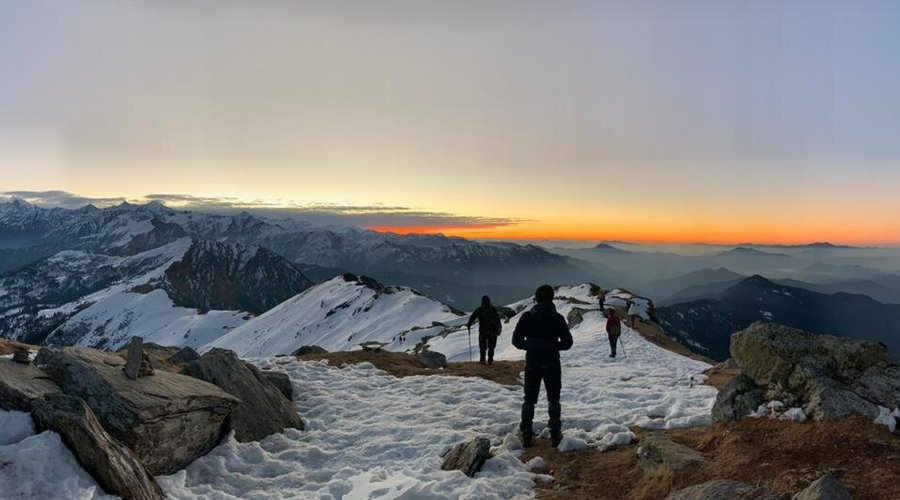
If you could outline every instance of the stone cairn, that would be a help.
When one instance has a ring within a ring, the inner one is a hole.
[[[143,350],[143,341],[142,337],[135,336],[130,340],[127,350],[127,358],[125,367],[123,369],[127,377],[132,380],[147,376],[153,375],[153,370],[148,356]]]
[[[12,361],[23,364],[30,364],[30,352],[28,348],[24,346],[17,346],[13,348],[13,356]]]

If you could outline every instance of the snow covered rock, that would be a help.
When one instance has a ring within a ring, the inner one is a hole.
[[[429,350],[424,350],[414,355],[415,359],[423,364],[425,367],[434,369],[447,367],[447,360],[446,356],[438,352]]]
[[[686,472],[690,473],[708,461],[698,452],[686,446],[673,442],[664,433],[651,431],[646,433],[641,437],[638,450],[639,463],[644,470],[648,472],[660,466],[665,465],[675,473]]]
[[[105,491],[127,499],[142,500],[155,500],[165,498],[163,492],[133,451],[124,446],[105,431],[90,408],[81,399],[62,394],[54,393],[34,402],[32,416],[39,431],[50,430],[59,434],[64,442],[85,470],[91,474]]]
[[[478,437],[470,441],[458,444],[447,451],[443,456],[444,460],[442,466],[442,470],[459,470],[470,477],[474,477],[476,473],[480,470],[486,461],[491,458],[490,447],[490,441],[482,437]]]
[[[153,475],[171,473],[184,467],[196,458],[205,454],[217,444],[226,430],[225,419],[241,401],[211,384],[191,377],[160,370],[152,377],[129,380],[122,371],[125,361],[118,355],[90,349],[69,347],[60,349],[42,348],[35,361],[66,394],[82,398],[93,411],[105,429],[114,437],[132,449]]]
[[[304,429],[304,424],[295,406],[284,395],[258,368],[239,359],[235,353],[224,349],[214,348],[186,366],[186,374],[214,384],[242,401],[229,417],[230,426],[235,432],[235,437],[239,442],[258,441],[271,434],[280,433],[286,428]]]
[[[816,420],[832,420],[859,413],[871,419],[878,417],[878,405],[890,406],[900,398],[900,383],[897,379],[900,367],[891,367],[885,345],[875,343],[826,335],[818,335],[772,323],[755,323],[748,328],[731,336],[731,350],[743,373],[764,389],[764,398],[781,400],[789,406],[801,407],[805,414]],[[732,412],[737,413],[746,409],[732,397]],[[717,414],[727,415],[724,396],[719,396],[723,406]]]
[[[847,490],[835,477],[830,474],[826,474],[812,483],[805,489],[793,497],[793,500],[851,500],[851,495]]]
[[[731,500],[735,499],[770,500],[789,500],[789,496],[785,494],[778,494],[764,488],[755,487],[744,483],[726,480],[714,480],[670,493],[665,500]]]
[[[32,365],[16,363],[9,359],[0,359],[0,409],[30,412],[32,401],[42,398],[46,394],[55,393],[60,391],[59,387],[47,378],[46,374],[39,369]]]
[[[735,377],[726,384],[719,393],[712,411],[713,420],[720,422],[738,420],[748,415],[757,409],[764,401],[764,392],[762,388],[755,384],[753,380],[742,374]]]

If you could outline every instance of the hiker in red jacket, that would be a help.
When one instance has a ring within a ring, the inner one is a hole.
[[[616,350],[619,337],[621,333],[621,321],[613,308],[609,308],[607,312],[606,332],[607,330],[611,351],[609,357],[614,358],[616,357]]]

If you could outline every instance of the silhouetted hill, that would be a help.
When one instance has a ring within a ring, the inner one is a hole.
[[[881,303],[867,296],[845,293],[828,295],[799,288],[783,286],[756,275],[742,281],[711,298],[686,302],[657,308],[660,322],[670,335],[702,354],[717,360],[728,359],[730,334],[740,330],[757,321],[771,321],[817,333],[838,335],[884,342],[895,359],[900,352],[900,305]]]

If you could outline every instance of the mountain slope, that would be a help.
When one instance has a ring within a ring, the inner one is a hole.
[[[117,349],[134,334],[164,345],[188,345],[198,348],[244,322],[253,313],[261,313],[313,285],[293,264],[263,248],[204,241],[192,241],[185,238],[157,249],[126,257],[103,256],[79,251],[65,251],[50,258],[3,276],[0,283],[5,293],[1,294],[0,335],[35,344],[52,345],[75,345]]]
[[[346,274],[313,287],[231,331],[208,346],[230,349],[244,356],[268,356],[291,353],[302,345],[317,345],[328,350],[349,350],[365,343],[385,344],[389,350],[406,350],[416,345],[415,341],[402,338],[403,334],[432,327],[436,323],[459,319],[463,314],[448,306],[408,288],[385,286],[369,278]]]
[[[779,285],[760,276],[753,276],[742,281],[712,298],[682,303],[658,308],[659,321],[669,334],[698,352],[713,359],[722,360],[729,357],[730,334],[745,328],[756,321],[775,321],[782,324],[816,333],[824,333],[883,342],[895,358],[900,354],[900,333],[896,327],[900,322],[900,305],[882,304],[866,296],[843,293],[827,295],[803,289]]]
[[[381,233],[353,228],[322,227],[291,219],[271,219],[243,213],[235,215],[213,215],[170,209],[158,203],[143,205],[124,204],[102,209],[90,206],[76,210],[39,208],[17,200],[0,204],[0,272],[19,267],[64,250],[79,250],[108,255],[131,255],[169,243],[183,237],[267,248],[295,263],[374,276],[395,283],[420,286],[426,282],[436,288],[430,293],[475,306],[481,293],[508,292],[521,296],[530,292],[536,282],[607,281],[604,270],[574,259],[549,252],[537,246],[498,242],[478,242],[440,235],[402,235]]]

